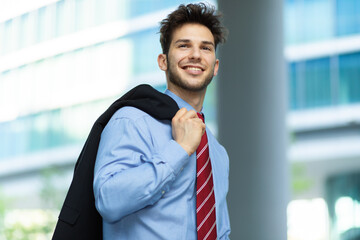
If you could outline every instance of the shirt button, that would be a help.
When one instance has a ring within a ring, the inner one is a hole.
[[[183,171],[184,167],[183,168],[182,166],[181,171]]]
[[[165,191],[164,189],[162,192],[162,196],[165,192]]]

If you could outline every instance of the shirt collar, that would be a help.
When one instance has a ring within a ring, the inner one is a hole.
[[[197,111],[193,108],[193,107],[181,98],[172,92],[168,89],[166,89],[165,94],[171,97],[178,105],[178,106],[180,109],[185,107],[188,111],[191,110]],[[201,112],[202,114],[203,109],[202,107],[200,114]]]

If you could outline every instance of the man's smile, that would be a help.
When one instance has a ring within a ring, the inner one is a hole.
[[[199,66],[187,65],[181,68],[186,71],[186,72],[190,74],[195,75],[201,74],[204,70],[203,68]]]

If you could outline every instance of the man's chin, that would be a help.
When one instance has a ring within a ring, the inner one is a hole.
[[[170,81],[179,88],[183,90],[185,90],[191,92],[199,92],[204,91],[207,87],[209,83],[203,83],[199,85],[200,84],[187,84],[182,82]]]
[[[205,90],[212,80],[212,78],[208,78],[198,77],[189,78],[188,76],[184,77],[185,76],[180,77],[180,75],[174,74],[170,71],[168,77],[170,82],[177,87],[183,90],[191,92],[200,92]]]

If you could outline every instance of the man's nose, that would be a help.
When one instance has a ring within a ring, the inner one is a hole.
[[[193,48],[190,54],[190,58],[196,60],[200,60],[201,58],[201,52],[199,48]]]

